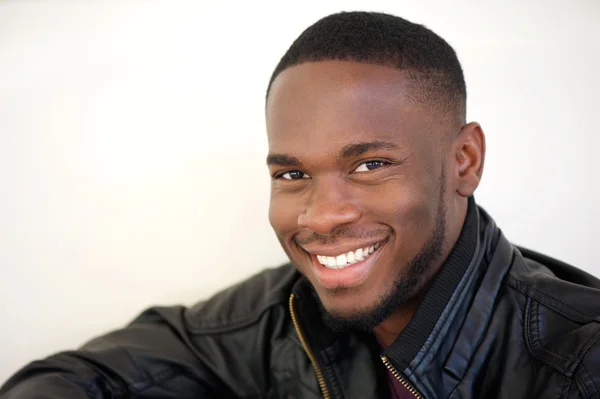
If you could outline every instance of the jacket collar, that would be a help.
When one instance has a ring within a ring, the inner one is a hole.
[[[466,218],[457,242],[421,300],[408,324],[392,345],[387,348],[384,353],[392,362],[397,369],[404,370],[417,355],[431,335],[436,325],[444,315],[444,311],[451,303],[453,294],[470,265],[480,261],[480,256],[475,257],[479,244],[478,233],[480,221],[478,209],[472,196],[469,200]]]
[[[464,377],[472,363],[481,339],[486,332],[492,319],[492,313],[505,277],[509,270],[513,259],[513,247],[501,233],[487,213],[470,202],[469,213],[460,237],[455,247],[456,251],[470,249],[472,257],[459,256],[453,251],[432,284],[412,318],[408,326],[391,346],[386,349],[388,357],[424,397],[448,397],[454,388]],[[436,319],[428,324],[420,321],[424,313],[433,313]],[[407,335],[415,322],[421,323],[420,335],[415,334]],[[406,354],[401,350],[403,345],[412,348],[419,346],[416,351]],[[444,300],[436,301],[436,296],[441,296]]]

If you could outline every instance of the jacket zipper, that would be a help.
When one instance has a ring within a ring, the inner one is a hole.
[[[384,354],[380,357],[384,364],[396,378],[414,397],[419,399],[423,399],[422,395],[406,381],[402,377],[395,367],[391,363],[388,358]]]
[[[330,399],[331,397],[328,389],[326,385],[324,377],[320,368],[313,353],[309,348],[303,333],[301,329],[295,312],[294,303],[295,295],[291,293],[289,300],[289,305],[292,321],[295,328],[297,334],[305,352],[309,358],[313,366],[320,389],[323,395],[324,399]]]

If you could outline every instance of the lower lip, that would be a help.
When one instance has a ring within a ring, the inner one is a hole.
[[[311,254],[312,267],[315,275],[323,287],[327,289],[346,288],[354,287],[360,285],[367,278],[374,266],[379,253],[386,243],[382,242],[379,247],[367,258],[361,261],[340,269],[331,269],[324,266],[319,262],[316,256]]]

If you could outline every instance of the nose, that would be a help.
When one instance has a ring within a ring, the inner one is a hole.
[[[312,192],[310,193],[309,200],[305,207],[298,217],[298,223],[299,227],[308,228],[315,232],[325,235],[329,234],[337,228],[344,225],[352,223],[360,219],[361,215],[360,207],[352,197],[345,186],[348,183],[342,182],[335,182],[329,180],[327,181],[313,182]]]

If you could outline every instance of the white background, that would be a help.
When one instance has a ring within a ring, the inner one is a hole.
[[[269,179],[264,160],[267,152],[263,110],[264,91],[275,64],[299,33],[316,20],[334,11],[362,9],[390,12],[427,25],[454,45],[468,80],[468,119],[481,122],[488,137],[488,154],[483,183],[476,196],[513,242],[528,246],[600,275],[600,255],[594,234],[600,223],[600,147],[600,2],[594,0],[509,2],[383,1],[251,2],[165,1],[20,1],[0,1],[0,383],[25,362],[60,350],[75,348],[93,336],[121,326],[150,304],[190,304],[265,267],[286,261],[267,221]]]

